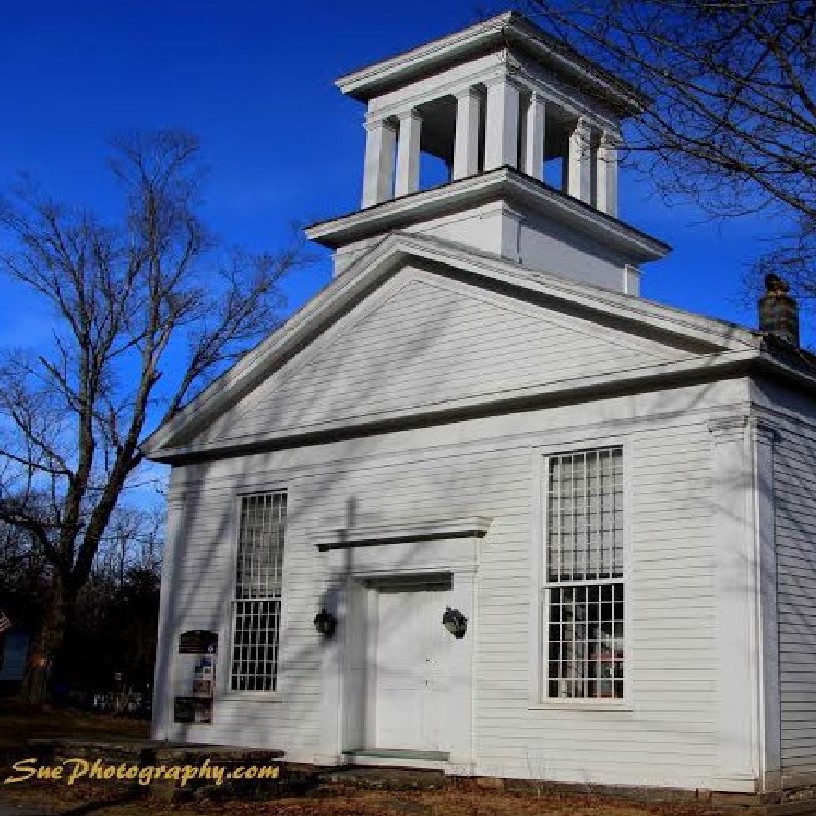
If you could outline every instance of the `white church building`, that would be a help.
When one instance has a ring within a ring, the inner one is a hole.
[[[147,456],[171,466],[153,722],[155,738],[280,749],[292,763],[392,765],[442,769],[450,775],[484,775],[569,782],[762,792],[816,781],[816,361],[799,347],[796,305],[773,276],[761,304],[760,331],[692,314],[641,298],[639,269],[669,252],[669,247],[617,218],[617,152],[623,119],[640,113],[649,100],[583,58],[559,48],[528,20],[510,12],[342,77],[339,90],[365,104],[366,145],[361,209],[308,228],[309,238],[335,251],[332,282],[145,443]],[[421,189],[421,154],[442,160],[450,173],[444,183]]]

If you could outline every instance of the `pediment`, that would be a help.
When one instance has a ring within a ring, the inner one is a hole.
[[[205,394],[198,407],[192,404],[181,418],[148,441],[148,455],[155,455],[161,448],[178,450],[235,449],[270,441],[375,425],[410,415],[432,417],[443,412],[545,392],[552,393],[583,383],[625,377],[669,366],[690,366],[703,356],[750,347],[750,335],[726,331],[717,324],[623,296],[539,274],[529,275],[496,259],[469,257],[484,274],[450,262],[451,248],[441,264],[439,253],[409,253],[392,235],[389,246],[376,249],[330,286],[323,299],[357,288],[357,294],[320,323],[320,304],[310,303],[300,325],[287,325],[276,342],[289,342],[292,350],[271,361],[275,336],[250,359]],[[433,243],[413,236],[408,243],[433,249]]]
[[[687,352],[577,318],[476,291],[416,270],[405,270],[379,296],[376,304],[366,304],[301,361],[296,361],[264,382],[208,428],[198,442],[232,441],[257,434],[315,430],[339,422],[370,422],[393,412],[438,405],[595,375],[622,371],[682,358]]]

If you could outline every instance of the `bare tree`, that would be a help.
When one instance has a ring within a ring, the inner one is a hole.
[[[138,445],[149,428],[173,416],[202,383],[274,327],[282,303],[278,283],[300,258],[298,247],[277,255],[222,252],[198,216],[201,170],[198,139],[179,131],[129,135],[115,140],[111,168],[125,203],[120,222],[104,221],[86,209],[69,207],[50,199],[29,183],[14,191],[0,205],[0,226],[7,232],[9,249],[0,250],[0,266],[10,277],[37,295],[54,319],[53,339],[45,349],[4,353],[0,365],[0,521],[17,526],[32,536],[51,568],[51,593],[40,631],[36,635],[24,683],[24,693],[32,702],[44,699],[48,669],[59,654],[78,592],[87,580],[119,499],[133,481],[143,457]]]
[[[19,627],[25,630],[36,619],[39,602],[43,588],[47,585],[48,565],[26,531],[14,526],[0,522],[0,610],[9,617],[14,627]]]
[[[152,571],[158,575],[163,544],[164,510],[156,506],[148,507],[120,501],[111,517],[95,559],[94,572],[103,577],[120,590],[125,585],[125,577],[131,570],[138,569]]]
[[[788,219],[789,228],[780,235],[779,248],[765,261],[792,277],[808,293],[816,292],[816,270],[812,264],[816,250],[816,67],[816,3],[797,0],[520,0],[519,5],[565,49],[574,47],[653,99],[652,105],[631,125],[628,156],[656,182],[661,192],[672,198],[679,195],[693,199],[715,215],[724,216],[771,210]]]

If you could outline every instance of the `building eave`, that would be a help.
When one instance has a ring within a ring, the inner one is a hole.
[[[816,376],[780,362],[759,350],[748,350],[739,352],[727,352],[668,364],[654,365],[609,375],[578,377],[573,380],[452,401],[443,404],[412,407],[401,411],[338,421],[271,434],[260,434],[235,440],[222,440],[195,445],[183,445],[166,447],[151,454],[150,459],[169,464],[181,464],[223,457],[247,455],[267,451],[329,443],[381,433],[389,433],[518,411],[526,411],[587,402],[629,394],[703,383],[756,374],[769,375],[816,396]]]
[[[775,371],[774,363],[753,349],[739,352],[727,352],[665,364],[651,365],[609,375],[578,377],[570,380],[450,401],[440,404],[414,406],[402,410],[323,423],[269,434],[261,433],[239,439],[228,439],[195,444],[167,446],[150,454],[150,459],[170,464],[178,464],[215,458],[247,455],[260,452],[329,443],[381,433],[388,433],[508,413],[541,409],[684,385],[710,382],[749,374],[753,371]],[[810,378],[810,387],[816,391],[816,381]]]
[[[403,196],[326,221],[313,224],[306,229],[307,237],[324,246],[335,249],[385,233],[404,229],[418,223],[493,201],[504,200],[526,206],[545,216],[587,232],[628,253],[639,263],[661,259],[670,251],[669,245],[587,204],[511,167],[503,167],[492,171],[468,177],[426,190]]]

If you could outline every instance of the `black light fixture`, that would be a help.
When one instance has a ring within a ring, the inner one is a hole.
[[[337,624],[337,618],[324,608],[315,616],[313,623],[317,631],[326,638],[331,638],[335,631]]]
[[[467,630],[467,617],[458,610],[447,607],[442,619],[443,626],[456,638],[461,639],[464,637]]]

